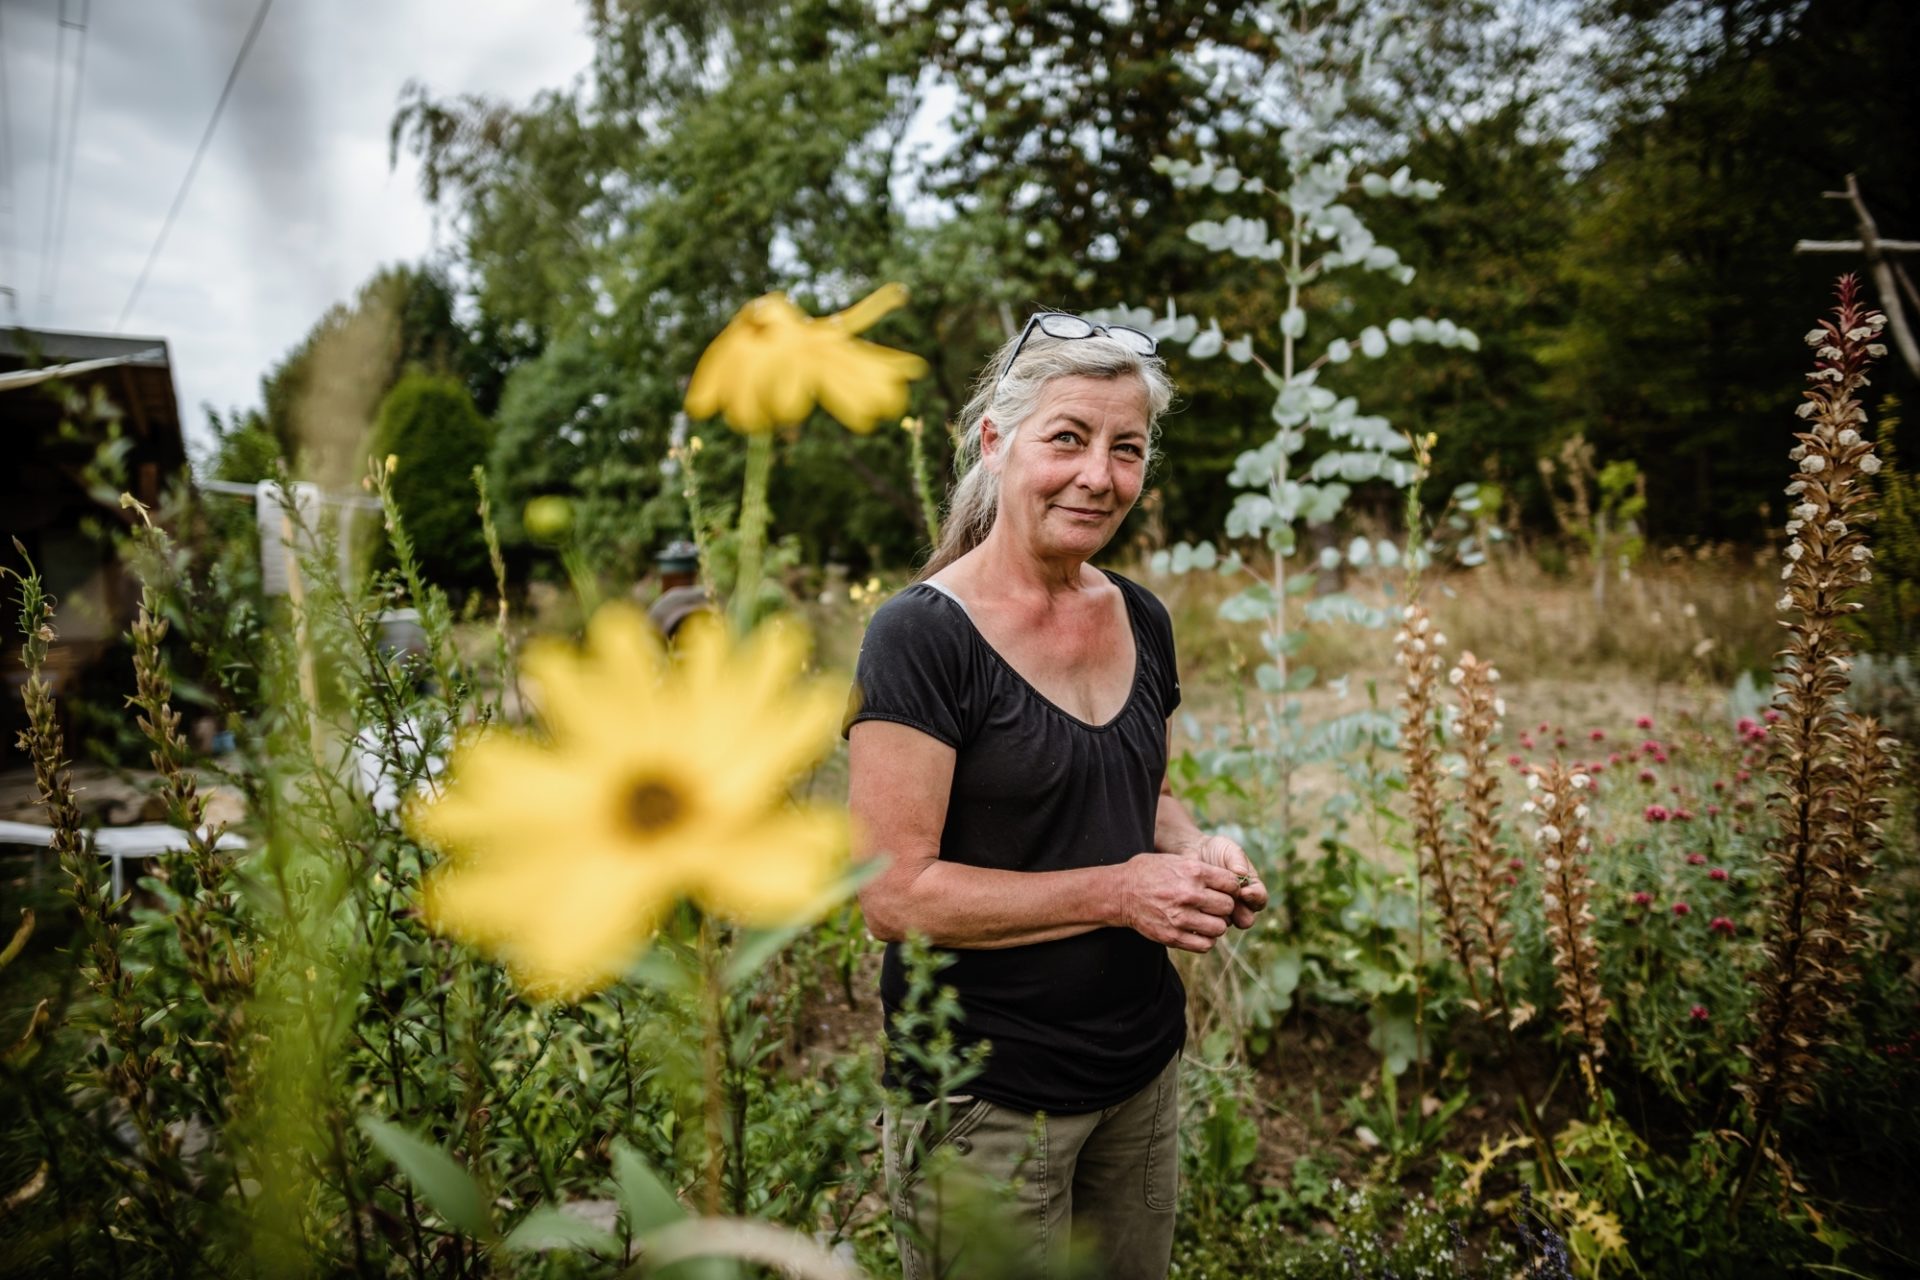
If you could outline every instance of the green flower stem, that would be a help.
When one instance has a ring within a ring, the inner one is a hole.
[[[763,555],[768,511],[766,497],[771,468],[773,443],[771,433],[760,432],[749,435],[738,532],[738,564],[732,604],[736,630],[743,634],[751,628],[763,573]]]
[[[924,423],[916,419],[909,419],[907,429],[910,442],[910,460],[915,488],[930,544],[937,547],[941,538],[941,525],[938,505],[934,495],[930,467],[924,445]]]

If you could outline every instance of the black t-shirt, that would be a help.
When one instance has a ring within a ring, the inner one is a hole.
[[[907,724],[955,749],[957,756],[939,855],[949,862],[1017,871],[1043,871],[1117,864],[1154,848],[1155,817],[1166,760],[1166,721],[1180,699],[1170,618],[1153,594],[1122,576],[1108,574],[1125,599],[1137,656],[1131,692],[1122,710],[1104,725],[1089,725],[1045,699],[986,642],[957,600],[931,583],[912,584],[875,613],[862,642],[848,727],[865,719]],[[1116,1105],[1145,1087],[1183,1045],[1186,993],[1164,947],[1129,929],[1108,926],[1071,938],[1000,949],[955,949],[939,980],[956,988],[964,1015],[955,1035],[962,1046],[984,1039],[993,1045],[983,1073],[966,1086],[968,1093],[1021,1110],[1073,1115]],[[886,947],[880,987],[889,1026],[907,987],[897,944]],[[889,1080],[925,1097],[921,1082]]]

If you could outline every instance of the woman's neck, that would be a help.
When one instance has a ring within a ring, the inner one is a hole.
[[[1050,558],[1037,555],[1003,532],[1003,526],[996,523],[987,536],[965,559],[969,579],[986,594],[1025,596],[1042,595],[1049,598],[1086,589],[1085,560],[1071,557]]]

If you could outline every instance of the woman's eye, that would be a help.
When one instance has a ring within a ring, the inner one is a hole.
[[[1052,439],[1056,442],[1064,441],[1075,444],[1079,444],[1079,437],[1072,432],[1068,431],[1062,431],[1057,433]]]
[[[1133,444],[1121,444],[1115,448],[1120,451],[1124,451],[1132,457],[1138,458],[1143,456],[1143,451],[1140,446]]]

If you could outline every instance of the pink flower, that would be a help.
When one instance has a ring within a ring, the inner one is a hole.
[[[1725,791],[1727,784],[1725,779],[1715,779],[1712,784],[1713,789],[1717,792]]]
[[[1689,822],[1693,820],[1695,816],[1692,810],[1682,807],[1673,810],[1670,815],[1673,821],[1678,822]]]
[[[1656,764],[1665,765],[1668,761],[1669,757],[1664,751],[1656,751],[1653,758]]]
[[[1651,893],[1644,891],[1637,891],[1632,896],[1632,901],[1634,905],[1642,907],[1650,905],[1653,899]]]
[[[1743,736],[1750,734],[1758,725],[1754,718],[1742,716],[1737,722],[1736,732]]]
[[[1534,749],[1535,745],[1535,741],[1532,736],[1523,734],[1520,739],[1520,743],[1522,747],[1528,750]]]
[[[1704,1005],[1694,1004],[1689,1011],[1690,1017],[1694,1022],[1705,1023],[1709,1021],[1710,1017],[1709,1011]]]
[[[1523,860],[1519,858],[1511,858],[1508,862],[1509,869],[1514,872],[1518,872],[1524,869],[1525,864]]]
[[[1767,724],[1773,724],[1778,722],[1782,717],[1782,713],[1776,709],[1768,708],[1763,713],[1763,718]]]
[[[1684,901],[1678,901],[1672,904],[1671,909],[1672,914],[1677,917],[1684,917],[1690,914],[1691,909],[1689,904]]]
[[[1743,769],[1736,772],[1735,777],[1735,782],[1743,784],[1750,780],[1752,774],[1747,770]]]
[[[1643,815],[1646,821],[1653,823],[1662,823],[1667,821],[1670,816],[1669,810],[1664,805],[1654,804],[1646,807]]]
[[[1715,881],[1726,881],[1728,878],[1728,872],[1723,868],[1715,867],[1709,870],[1709,878]]]
[[[1719,805],[1710,803],[1705,808],[1706,815],[1710,818],[1718,817],[1722,811]]]
[[[1641,745],[1640,750],[1642,754],[1653,754],[1661,751],[1661,745],[1657,740],[1647,739]]]
[[[1507,763],[1513,767],[1519,767],[1522,763],[1522,757],[1516,754],[1512,754],[1507,757]]]
[[[1692,852],[1687,855],[1686,860],[1688,864],[1696,866],[1703,865],[1707,862],[1707,858],[1705,854],[1698,852]]]
[[[1549,723],[1543,722],[1538,727],[1537,732],[1543,735],[1548,733],[1551,731]]]
[[[1737,932],[1737,927],[1730,918],[1723,916],[1716,916],[1711,919],[1708,926],[1710,931],[1732,936]]]
[[[1635,723],[1636,727],[1643,730],[1650,730],[1653,726],[1653,720],[1651,716],[1646,715],[1642,715],[1636,718]]]
[[[1555,737],[1555,748],[1558,750],[1564,750],[1568,744],[1568,740],[1563,737]]]
[[[1657,781],[1657,776],[1652,769],[1643,768],[1639,771],[1638,778],[1641,783],[1650,785]]]
[[[1622,761],[1622,756],[1617,751],[1609,754],[1607,762],[1610,766],[1618,766]]]
[[[1593,742],[1599,742],[1605,740],[1605,734],[1603,730],[1595,728],[1589,731],[1589,740]]]

